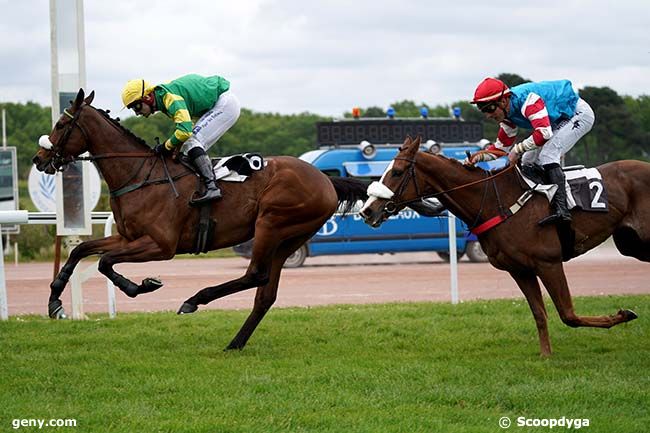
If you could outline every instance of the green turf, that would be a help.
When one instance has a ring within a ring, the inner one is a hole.
[[[537,334],[531,313],[523,300],[472,302],[456,305],[426,303],[272,309],[243,351],[223,352],[249,311],[203,311],[186,317],[171,313],[123,314],[113,321],[99,315],[82,322],[57,322],[35,316],[16,318],[0,325],[0,432],[13,431],[12,419],[76,418],[77,428],[23,428],[17,431],[152,432],[500,432],[497,422],[501,416],[536,418],[588,418],[591,424],[580,431],[616,433],[649,431],[650,419],[650,351],[649,336],[650,296],[577,298],[575,302],[579,314],[612,314],[620,307],[635,309],[641,319],[610,329],[573,329],[561,324],[553,307],[547,304],[554,355],[549,359],[539,358]],[[568,428],[527,428],[512,426],[506,431],[521,432],[576,431]]]

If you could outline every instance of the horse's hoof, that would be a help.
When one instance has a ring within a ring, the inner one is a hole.
[[[159,279],[150,277],[143,280],[138,292],[141,294],[142,293],[147,293],[152,292],[159,289],[163,286],[163,284]]]
[[[198,307],[196,305],[185,302],[180,308],[177,313],[177,314],[181,315],[182,314],[189,314],[194,312],[197,311]]]
[[[63,320],[67,319],[67,315],[66,315],[61,301],[58,298],[57,300],[50,302],[48,306],[48,314],[50,318],[57,320]]]
[[[238,345],[231,343],[224,349],[224,353],[225,352],[236,350],[240,350],[240,352],[243,348],[243,346]]]
[[[634,320],[638,318],[638,316],[634,311],[627,309],[625,310],[619,310],[619,314],[622,314],[624,318],[624,321],[627,322]]]

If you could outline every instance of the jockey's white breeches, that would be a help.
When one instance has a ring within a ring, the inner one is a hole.
[[[181,146],[181,151],[186,154],[191,149],[197,147],[201,147],[206,151],[220,139],[224,135],[227,130],[235,124],[240,115],[240,103],[237,97],[229,90],[220,95],[214,106],[208,111],[195,123],[191,137]]]
[[[576,105],[576,109],[572,118],[567,120],[562,121],[552,126],[553,136],[542,147],[527,152],[522,155],[522,164],[531,164],[536,163],[543,166],[547,164],[556,163],[560,163],[561,157],[569,151],[584,135],[590,131],[594,123],[595,118],[593,110],[585,100],[579,99]]]

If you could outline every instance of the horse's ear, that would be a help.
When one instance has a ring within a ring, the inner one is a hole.
[[[409,146],[411,144],[412,140],[411,136],[407,134],[407,135],[403,144],[403,148],[405,148]]]
[[[415,147],[419,149],[421,142],[421,137],[422,136],[418,135],[413,143]]]
[[[84,99],[84,102],[88,105],[90,105],[91,104],[93,100],[95,95],[94,90]]]
[[[81,105],[84,99],[84,92],[82,88],[80,88],[78,93],[72,106],[75,108],[79,108]]]

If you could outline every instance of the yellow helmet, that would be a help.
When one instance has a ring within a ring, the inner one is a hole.
[[[127,107],[131,104],[140,100],[145,96],[152,92],[155,87],[148,82],[143,79],[138,79],[134,80],[129,80],[124,87],[122,91],[121,97],[125,107]]]

